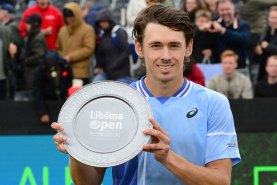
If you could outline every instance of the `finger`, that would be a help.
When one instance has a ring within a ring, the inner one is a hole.
[[[56,144],[57,149],[62,152],[64,153],[68,153],[66,150],[65,146],[62,144],[57,144],[59,145]]]
[[[153,125],[153,128],[160,131],[166,135],[168,135],[168,134],[164,129],[160,127],[158,123],[152,118],[149,118],[150,123]]]
[[[54,141],[61,144],[62,143],[66,143],[67,139],[66,137],[58,134],[55,134],[53,137]]]
[[[143,149],[144,151],[151,152],[159,150],[166,150],[166,151],[170,150],[170,146],[169,145],[159,144],[145,144],[143,147]]]
[[[144,132],[144,134],[149,135],[153,137],[156,137],[159,141],[160,142],[168,144],[170,143],[170,139],[169,136],[158,130],[152,129],[146,129]]]
[[[64,129],[62,125],[56,122],[54,122],[51,124],[51,128],[52,128],[57,131],[63,131]]]

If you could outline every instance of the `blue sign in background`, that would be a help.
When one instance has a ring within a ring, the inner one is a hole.
[[[0,185],[73,185],[71,178],[68,166],[69,156],[65,154],[59,152],[55,147],[53,140],[52,135],[31,135],[27,136],[1,136],[0,139],[0,175]],[[108,169],[104,178],[103,185],[108,185],[112,184],[111,169]]]

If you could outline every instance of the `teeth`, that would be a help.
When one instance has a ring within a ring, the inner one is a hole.
[[[170,66],[160,66],[159,64],[159,68],[164,69],[168,69],[172,67]]]

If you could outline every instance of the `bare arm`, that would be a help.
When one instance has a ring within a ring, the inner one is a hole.
[[[152,139],[152,143],[144,146],[145,151],[154,153],[155,158],[165,166],[169,170],[182,181],[187,184],[192,185],[230,185],[231,179],[232,164],[231,159],[226,159],[214,161],[209,163],[204,167],[199,166],[192,163],[170,150],[170,139],[167,133],[159,126],[155,120],[149,119],[155,129],[149,129],[144,132],[146,134],[151,135]]]
[[[75,185],[100,185],[102,182],[105,172],[106,168],[99,168],[93,167],[83,164],[71,157],[70,158],[70,168],[71,176]]]
[[[100,185],[102,182],[105,172],[106,168],[98,168],[86,165],[78,161],[71,157],[70,158],[70,170],[72,179],[75,185]],[[67,153],[63,143],[65,143],[67,139],[64,136],[57,134],[53,136],[54,141],[58,150],[64,153]],[[61,124],[57,123],[53,122],[55,123],[52,123],[51,127],[58,132],[63,130],[63,128]]]

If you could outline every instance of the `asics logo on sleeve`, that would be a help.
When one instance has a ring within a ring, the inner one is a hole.
[[[192,108],[187,114],[186,116],[187,118],[191,118],[195,116],[198,112],[198,109],[197,108]]]

